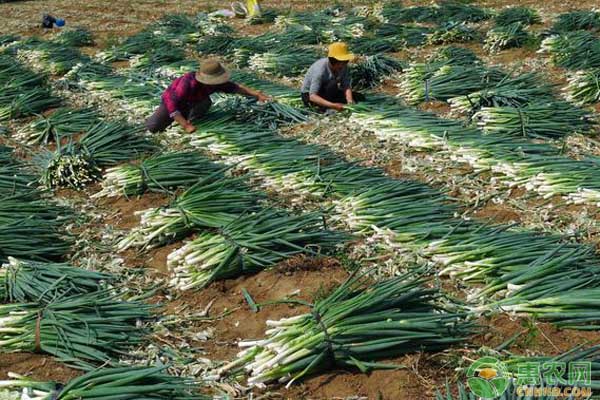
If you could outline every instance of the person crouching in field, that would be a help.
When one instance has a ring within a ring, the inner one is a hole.
[[[306,106],[315,105],[323,110],[330,109],[338,111],[342,111],[346,104],[354,104],[358,97],[363,96],[352,92],[348,67],[348,63],[355,59],[355,55],[349,52],[346,43],[341,42],[337,42],[329,45],[328,57],[320,59],[311,66],[305,76],[301,90],[302,100]]]
[[[162,132],[175,121],[189,133],[193,133],[197,128],[190,122],[205,116],[212,104],[210,96],[214,92],[233,93],[254,97],[259,101],[267,101],[271,98],[262,93],[230,81],[230,74],[217,60],[206,60],[197,72],[190,72],[173,81],[162,95],[160,106],[146,122],[146,127],[151,133]]]

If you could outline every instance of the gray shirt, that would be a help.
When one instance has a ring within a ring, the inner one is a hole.
[[[320,90],[332,81],[336,81],[340,90],[347,90],[350,86],[350,79],[347,65],[340,72],[337,76],[333,74],[329,66],[329,62],[328,58],[322,58],[315,62],[309,69],[305,76],[301,90],[302,93],[316,94],[320,92]]]

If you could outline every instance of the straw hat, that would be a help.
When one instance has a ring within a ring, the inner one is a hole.
[[[210,59],[204,62],[196,73],[196,79],[201,83],[209,85],[218,85],[226,83],[230,80],[230,73],[223,67],[219,61]]]
[[[355,55],[349,52],[347,44],[343,42],[334,42],[329,47],[328,57],[333,58],[339,61],[351,61],[355,59]]]

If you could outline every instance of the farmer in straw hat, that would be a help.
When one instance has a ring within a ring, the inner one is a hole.
[[[217,60],[206,60],[197,72],[190,72],[175,80],[171,84],[162,95],[162,100],[160,106],[146,122],[146,126],[149,131],[154,133],[163,131],[175,121],[189,133],[195,132],[196,128],[190,121],[197,119],[206,114],[212,104],[210,96],[214,92],[235,93],[254,97],[259,101],[267,101],[271,99],[262,93],[230,81],[230,74]]]
[[[329,45],[328,56],[317,61],[310,67],[304,79],[301,90],[302,100],[306,106],[315,105],[323,109],[332,109],[341,112],[344,108],[345,104],[353,104],[357,95],[351,91],[350,80],[348,69],[348,63],[355,59],[355,55],[349,52],[346,43],[341,42],[337,42]]]

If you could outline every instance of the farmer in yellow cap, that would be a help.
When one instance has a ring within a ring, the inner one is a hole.
[[[355,58],[354,54],[349,52],[346,43],[338,42],[329,45],[328,57],[320,59],[313,64],[309,69],[304,79],[301,91],[302,99],[305,105],[315,105],[323,109],[332,109],[338,111],[343,111],[345,104],[355,103],[355,97],[350,86],[350,78],[347,64]]]
[[[206,114],[212,104],[210,96],[214,92],[235,93],[254,97],[259,101],[268,101],[270,98],[262,93],[230,81],[230,74],[217,60],[208,60],[203,63],[199,71],[187,73],[181,77],[174,80],[161,96],[161,104],[151,117],[146,122],[146,128],[153,133],[163,131],[175,121],[189,133],[193,133],[196,129],[191,121],[199,118]]]

